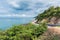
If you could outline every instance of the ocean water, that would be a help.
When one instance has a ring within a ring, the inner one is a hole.
[[[13,26],[14,25],[16,25],[25,24],[30,22],[35,19],[32,17],[26,17],[14,18],[10,18],[6,17],[8,18],[0,18],[0,29],[4,30],[9,28]]]

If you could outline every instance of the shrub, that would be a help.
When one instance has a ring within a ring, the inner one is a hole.
[[[40,36],[38,35],[40,35],[46,31],[47,29],[46,25],[44,24],[46,23],[43,23],[39,25],[34,25],[30,23],[28,24],[21,25],[15,26],[13,26],[13,27],[9,29],[4,31],[5,32],[1,34],[3,35],[0,34],[0,39],[3,40],[33,40],[38,37]]]

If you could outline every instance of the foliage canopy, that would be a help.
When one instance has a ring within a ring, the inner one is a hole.
[[[28,24],[21,25],[15,26],[14,26],[11,28],[7,30],[0,32],[0,40],[33,40],[43,33],[47,30],[47,28],[45,24],[45,23],[38,25],[34,25],[30,23]]]
[[[46,18],[51,19],[53,17],[59,18],[60,16],[60,7],[55,7],[53,6],[49,8],[42,13],[38,14],[39,15],[34,18],[38,21],[40,21]]]

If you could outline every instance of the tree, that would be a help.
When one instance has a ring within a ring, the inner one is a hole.
[[[57,21],[59,19],[60,15],[60,7],[55,7],[53,6],[49,8],[42,13],[41,13],[37,16],[34,18],[38,21],[37,22],[41,21],[39,22],[43,21],[42,20],[47,18],[49,23],[49,21],[50,21],[52,17],[56,17]]]

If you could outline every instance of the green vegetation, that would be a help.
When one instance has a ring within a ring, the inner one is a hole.
[[[43,12],[44,13],[37,14],[39,15],[34,18],[38,21],[36,22],[38,22],[44,19],[48,19],[48,22],[52,17],[56,17],[58,20],[60,17],[60,7],[52,7],[54,6],[51,7]]]
[[[47,30],[47,25],[46,27],[45,23],[43,23],[39,25],[34,25],[30,23],[28,24],[21,25],[15,26],[13,26],[13,27],[9,29],[4,31],[0,31],[0,40],[35,40],[37,38]]]

